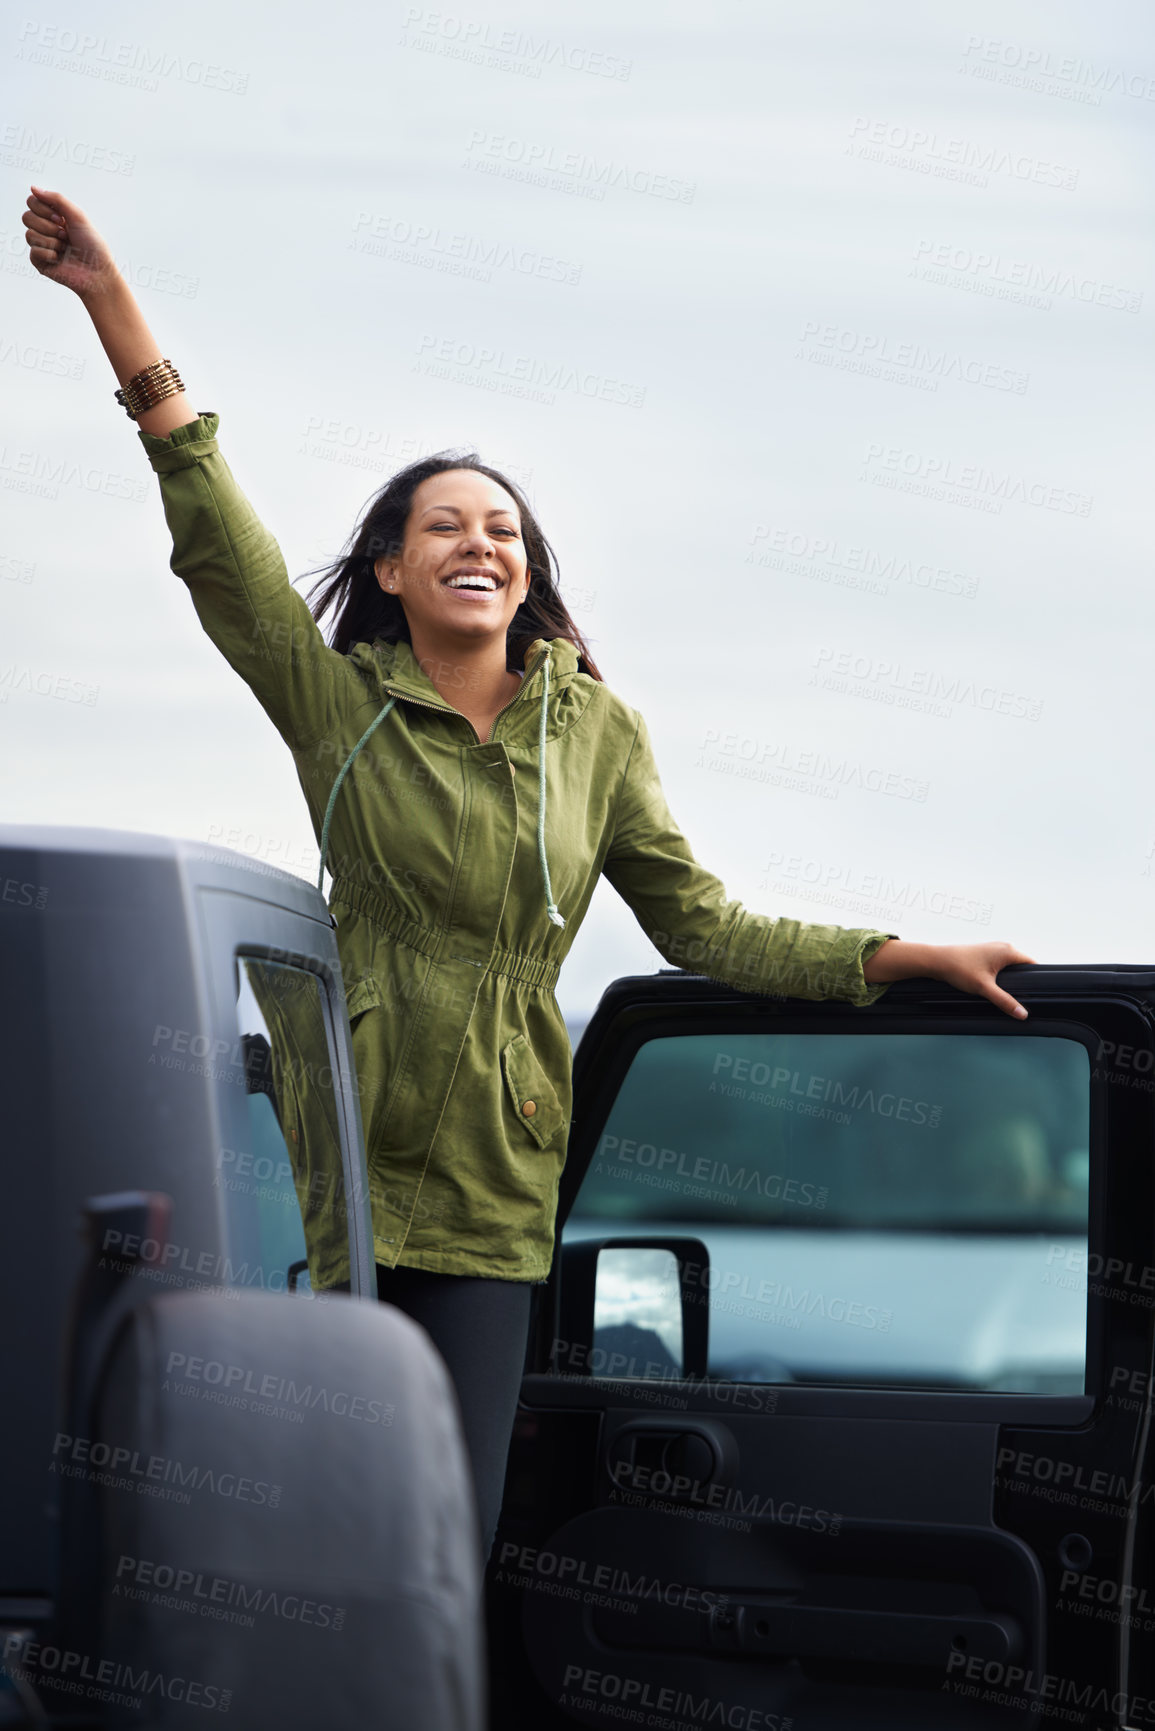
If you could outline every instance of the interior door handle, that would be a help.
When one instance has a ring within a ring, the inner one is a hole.
[[[818,1659],[826,1658],[944,1668],[953,1653],[965,1653],[967,1657],[1011,1662],[1021,1655],[1023,1633],[1014,1618],[997,1614],[961,1615],[869,1611],[830,1606],[733,1598],[710,1609],[711,1646],[732,1652]]]

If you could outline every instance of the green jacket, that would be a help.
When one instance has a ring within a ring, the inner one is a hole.
[[[174,547],[171,567],[188,586],[204,629],[254,693],[291,750],[318,840],[331,790],[348,756],[391,698],[396,699],[350,767],[333,806],[327,860],[364,1118],[376,1260],[448,1273],[540,1282],[547,1275],[571,1106],[570,1045],[553,987],[603,872],[664,957],[745,990],[869,1004],[884,988],[864,983],[862,964],[891,934],[772,918],[747,911],[695,859],[668,811],[642,717],[606,686],[579,672],[574,648],[560,639],[531,645],[521,688],[481,744],[471,723],[441,697],[404,643],[359,643],[345,656],[327,647],[302,596],[290,585],[279,548],[238,488],[215,440],[219,416],[210,413],[162,438],[138,433],[159,480]],[[547,913],[547,884],[565,925]]]

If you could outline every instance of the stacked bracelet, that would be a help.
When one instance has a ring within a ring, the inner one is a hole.
[[[125,386],[115,392],[116,399],[125,409],[130,418],[137,419],[142,412],[155,406],[170,396],[184,391],[184,386],[176,369],[166,357],[154,362],[134,375]]]

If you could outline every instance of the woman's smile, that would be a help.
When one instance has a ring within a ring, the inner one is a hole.
[[[464,597],[480,599],[497,592],[502,586],[503,581],[499,573],[491,569],[478,566],[461,567],[441,580],[443,586]]]

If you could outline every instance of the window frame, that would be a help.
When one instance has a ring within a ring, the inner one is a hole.
[[[699,1001],[629,1008],[603,1034],[592,1054],[584,1051],[584,1087],[575,1089],[576,1113],[559,1203],[553,1284],[559,1282],[564,1231],[614,1105],[639,1050],[654,1040],[698,1034],[720,1039],[738,1034],[883,1035],[995,1035],[1001,1038],[1048,1037],[1073,1040],[1087,1050],[1090,1073],[1088,1213],[1088,1254],[1105,1241],[1107,1217],[1108,1100],[1105,1086],[1096,1075],[1096,1051],[1104,1037],[1093,1023],[1072,1016],[1069,1002],[1060,1010],[1039,1006],[1025,1022],[1006,1017],[983,1005],[908,1006],[900,999],[891,1006],[883,1001],[865,1011],[839,1003],[762,999],[726,991],[694,976],[680,976],[703,993]],[[1058,1403],[1066,1414],[1075,1402],[1087,1417],[1103,1394],[1109,1324],[1106,1305],[1088,1290],[1084,1311],[1084,1394],[905,1387],[863,1383],[750,1384],[833,1398],[875,1396],[881,1400]],[[606,1235],[641,1237],[691,1231],[690,1223],[654,1222],[651,1227],[639,1223],[606,1223]],[[534,1369],[547,1371],[539,1357]]]
[[[198,904],[209,964],[205,987],[213,1012],[205,1018],[230,1054],[240,1045],[241,1027],[237,1008],[242,958],[287,966],[316,977],[319,989],[327,1055],[332,1074],[346,1203],[351,1295],[376,1301],[376,1279],[368,1205],[369,1187],[351,1038],[345,1008],[344,984],[332,925],[281,905],[213,887],[199,886]],[[215,1150],[233,1146],[248,1113],[248,1094],[243,1094],[239,1110],[234,1082],[222,1078],[214,1084]],[[232,1253],[227,1196],[219,1185],[214,1198],[221,1244]],[[294,1296],[309,1296],[305,1288]]]

